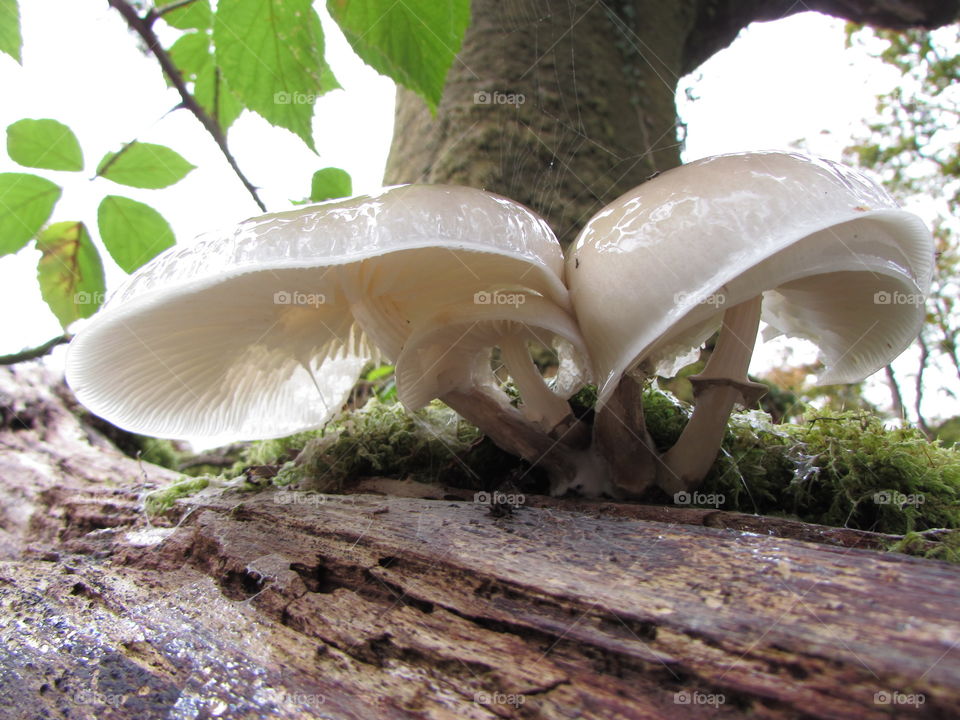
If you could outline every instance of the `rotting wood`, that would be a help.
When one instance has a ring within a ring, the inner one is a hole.
[[[5,563],[0,564],[0,630],[3,652],[0,702],[18,718],[239,717],[324,718],[665,717],[955,717],[960,715],[960,589],[955,566],[848,546],[870,534],[837,536],[819,544],[765,533],[794,531],[787,521],[756,519],[750,533],[717,526],[716,513],[539,498],[498,517],[468,494],[461,500],[370,494],[397,481],[367,481],[363,495],[303,495],[283,505],[275,492],[199,495],[181,502],[172,517],[149,524],[137,506],[144,488],[170,481],[175,474],[124,458],[105,444],[88,444],[89,433],[42,381],[19,372],[17,388],[0,375],[6,405],[21,419],[0,430]],[[723,513],[722,523],[745,523],[749,517]]]

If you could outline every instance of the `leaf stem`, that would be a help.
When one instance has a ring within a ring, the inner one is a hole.
[[[180,94],[183,106],[195,116],[214,139],[228,163],[261,210],[266,213],[266,207],[258,195],[257,188],[245,177],[228,148],[226,138],[218,122],[211,117],[199,104],[187,88],[182,75],[160,42],[152,28],[152,22],[157,17],[157,13],[141,18],[133,7],[124,0],[108,0],[108,4],[119,12],[126,22],[129,28],[139,35],[156,58],[162,70]]]
[[[69,343],[72,338],[71,335],[65,334],[54,338],[36,347],[25,349],[19,352],[7,355],[0,356],[0,365],[11,365],[39,358],[50,354],[54,348],[62,344]]]

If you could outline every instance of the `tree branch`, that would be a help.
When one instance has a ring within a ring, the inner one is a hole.
[[[690,72],[715,53],[730,44],[741,30],[751,22],[777,20],[796,13],[813,10],[854,22],[894,30],[939,27],[956,21],[960,14],[960,0],[904,0],[900,2],[885,2],[881,0],[808,0],[802,3],[790,0],[699,0],[695,4],[697,16],[685,43],[683,57],[683,73]]]
[[[120,13],[129,27],[142,38],[159,63],[164,73],[180,94],[183,106],[195,116],[213,138],[231,167],[261,210],[266,213],[266,207],[258,195],[257,188],[245,177],[228,148],[226,138],[218,122],[211,117],[199,104],[187,88],[182,75],[160,43],[151,26],[153,18],[141,18],[133,7],[124,0],[108,0],[109,5]]]
[[[25,349],[19,352],[7,355],[0,356],[0,365],[11,365],[39,358],[48,355],[56,347],[70,342],[72,336],[65,334],[54,338],[36,347]]]

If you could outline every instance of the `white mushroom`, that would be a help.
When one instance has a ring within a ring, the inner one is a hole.
[[[564,456],[563,444],[576,446],[584,434],[570,431],[576,422],[565,399],[580,386],[575,382],[548,386],[531,359],[528,343],[567,348],[564,360],[586,372],[586,355],[562,279],[563,253],[547,223],[525,207],[490,193],[466,187],[413,185],[391,190],[392,209],[382,214],[380,228],[389,228],[389,234],[371,236],[370,244],[382,251],[345,270],[350,282],[344,282],[356,319],[385,355],[396,360],[398,396],[408,409],[415,409],[438,397],[479,427],[504,449],[546,467],[554,478],[554,490],[560,492],[576,474],[575,462]],[[492,348],[499,348],[502,360],[521,396],[520,411],[514,408],[491,372]]]
[[[169,438],[206,438],[210,443],[282,436],[321,426],[342,406],[364,366],[378,355],[355,322],[336,267],[364,255],[364,239],[355,226],[358,216],[366,221],[362,199],[323,205],[250,219],[229,232],[207,234],[188,247],[172,247],[131,276],[69,345],[66,378],[80,401],[93,412],[130,431]]]
[[[819,384],[854,382],[881,368],[909,345],[923,325],[923,300],[929,288],[934,250],[930,232],[916,216],[900,210],[886,192],[862,175],[835,163],[795,154],[768,152],[727,155],[704,159],[667,172],[625,194],[595,215],[579,235],[568,260],[567,278],[577,317],[594,362],[601,412],[596,427],[617,425],[601,415],[624,410],[618,395],[633,396],[624,373],[670,374],[723,323],[718,343],[703,372],[693,379],[697,406],[680,441],[651,467],[651,446],[638,419],[630,429],[636,439],[635,452],[646,466],[634,476],[620,475],[614,483],[630,492],[641,491],[653,478],[669,492],[696,487],[714,462],[734,402],[754,403],[761,388],[746,378],[761,313],[771,332],[811,339],[820,349],[825,367]]]
[[[397,360],[401,397],[413,408],[439,395],[502,446],[532,462],[542,462],[555,476],[574,477],[573,464],[552,448],[573,423],[565,397],[578,388],[549,388],[531,361],[526,343],[562,344],[574,358],[586,357],[562,279],[563,255],[554,235],[536,214],[504,198],[469,188],[415,185],[392,188],[381,193],[254,218],[227,233],[212,234],[185,248],[172,248],[136,273],[71,343],[66,377],[80,400],[95,413],[130,431],[173,438],[205,437],[212,441],[273,437],[323,425],[342,405],[366,363],[380,353]],[[499,347],[524,400],[518,411],[493,378],[489,363],[491,347]]]

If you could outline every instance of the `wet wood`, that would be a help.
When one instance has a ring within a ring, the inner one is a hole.
[[[171,480],[173,474],[86,442],[87,432],[56,394],[20,376],[18,391],[3,375],[0,392],[21,394],[15,420],[7,413],[0,439],[5,562],[0,563],[0,702],[17,717],[84,718],[499,718],[892,717],[955,717],[960,715],[960,584],[955,566],[855,547],[869,544],[869,534],[793,539],[789,522],[757,518],[745,533],[740,526],[750,515],[530,497],[513,510],[496,512],[466,493],[392,480],[369,479],[358,495],[214,492],[188,498],[167,519],[148,522],[138,508],[144,488]]]

